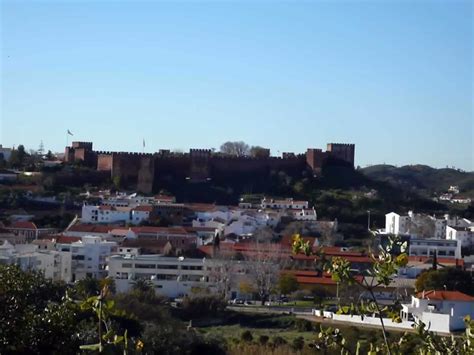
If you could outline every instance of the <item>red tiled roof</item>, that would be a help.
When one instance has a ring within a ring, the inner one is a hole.
[[[175,201],[175,197],[174,196],[164,195],[156,195],[155,197],[154,195],[155,200],[170,202],[174,202]]]
[[[437,262],[440,264],[447,265],[451,265],[464,266],[464,259],[444,258],[437,257]],[[432,257],[422,256],[409,256],[408,259],[409,263],[412,262],[419,262],[432,263]]]
[[[55,239],[56,243],[67,244],[72,244],[70,243],[81,241],[81,237],[76,237],[62,236],[63,235],[59,236]]]
[[[474,297],[468,295],[458,291],[449,291],[431,290],[417,293],[416,296],[417,298],[431,300],[438,300],[459,301],[474,302]]]
[[[185,230],[189,232],[215,232],[217,228],[209,227],[184,227]]]
[[[117,228],[116,226],[112,226],[96,224],[76,224],[72,226],[66,231],[74,232],[93,233],[101,233],[106,234],[111,230]]]
[[[165,239],[139,239],[129,240],[127,239],[122,242],[121,246],[124,247],[139,247],[137,248],[144,247],[164,247],[169,241]]]
[[[158,234],[188,234],[186,230],[182,227],[163,227],[147,226],[143,226],[141,227],[132,227],[131,230],[135,233],[139,233]]]
[[[32,222],[26,221],[18,221],[16,222],[15,222],[8,228],[13,229],[24,229],[37,230],[37,226]]]
[[[212,204],[198,203],[186,203],[185,206],[186,207],[196,212],[206,212],[215,211],[216,209],[216,205]]]
[[[197,249],[199,250],[203,253],[208,256],[213,256],[214,254],[214,246],[210,245],[204,245],[206,246],[201,246]]]
[[[146,212],[152,212],[153,210],[153,206],[149,205],[141,205],[134,208],[133,207],[133,211]]]

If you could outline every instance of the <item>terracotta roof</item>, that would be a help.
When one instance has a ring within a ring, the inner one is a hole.
[[[417,293],[416,296],[417,298],[431,300],[438,300],[459,301],[474,302],[474,297],[468,295],[458,291],[449,291],[431,290]]]
[[[112,226],[95,224],[77,224],[72,226],[66,231],[73,232],[94,233],[99,233],[106,234],[112,229],[116,228],[116,226]]]
[[[160,201],[173,202],[175,201],[175,197],[174,196],[166,195],[156,195],[155,194],[154,199]]]
[[[448,265],[464,266],[464,259],[446,258],[441,257],[437,257],[437,261],[439,264]],[[432,257],[422,256],[409,256],[408,258],[409,264],[423,263],[430,264],[432,263],[433,259]]]
[[[25,221],[19,221],[14,223],[8,228],[13,229],[25,229],[36,230],[37,228],[37,227],[33,222]]]
[[[169,241],[165,239],[135,239],[131,240],[127,239],[122,242],[121,247],[138,247],[136,248],[145,247],[164,247],[167,243],[168,245]]]
[[[185,230],[189,232],[215,232],[217,228],[209,227],[184,227]]]
[[[67,244],[72,244],[70,243],[81,241],[81,237],[74,237],[64,236],[60,236],[56,238],[56,243]]]
[[[214,254],[214,246],[210,245],[204,245],[206,246],[201,246],[197,249],[206,255],[207,256],[212,257]]]
[[[196,212],[208,212],[215,211],[216,209],[216,205],[212,204],[198,203],[186,203],[185,206],[186,207]]]
[[[153,206],[149,205],[141,205],[134,208],[133,207],[133,211],[146,212],[152,212],[153,210]]]
[[[143,226],[141,227],[132,227],[131,230],[136,233],[161,234],[188,234],[186,230],[182,227],[163,227],[147,226]]]

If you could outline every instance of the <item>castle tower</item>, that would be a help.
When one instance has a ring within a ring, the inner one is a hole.
[[[327,152],[332,156],[336,158],[347,162],[353,166],[354,168],[355,148],[355,144],[348,144],[332,143],[328,143],[327,146]]]

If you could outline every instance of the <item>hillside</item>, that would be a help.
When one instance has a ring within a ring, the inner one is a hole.
[[[423,165],[409,165],[400,167],[396,167],[391,165],[376,165],[358,170],[371,179],[381,181],[387,182],[394,186],[407,190],[415,190],[419,193],[428,197],[436,193],[441,193],[446,191],[450,185],[457,185],[460,189],[460,195],[470,197],[474,197],[474,172],[465,172],[453,169],[446,168],[438,169]]]

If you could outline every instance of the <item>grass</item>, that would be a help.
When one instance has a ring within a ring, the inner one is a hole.
[[[258,354],[258,351],[266,353],[270,353],[270,348],[258,344],[261,336],[268,336],[270,346],[276,337],[280,337],[284,339],[288,345],[279,349],[285,353],[296,353],[291,350],[291,345],[296,338],[301,337],[304,339],[304,343],[307,344],[317,339],[320,328],[320,324],[311,322],[307,320],[298,318],[294,316],[270,314],[233,314],[225,322],[218,325],[212,325],[196,327],[199,332],[207,337],[222,339],[226,341],[228,349],[235,349],[229,353],[252,354]],[[331,326],[341,329],[340,330],[350,347],[354,347],[360,339],[363,343],[362,353],[368,350],[368,344],[371,342],[382,342],[382,332],[378,329],[365,328],[339,324]],[[398,341],[401,336],[401,332],[388,332],[389,341],[394,342]],[[253,340],[249,342],[242,341],[242,335],[245,331],[249,331],[252,335]],[[332,325],[326,324],[322,327],[327,328]],[[410,343],[414,345],[417,343]]]

